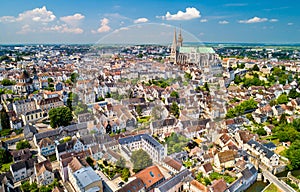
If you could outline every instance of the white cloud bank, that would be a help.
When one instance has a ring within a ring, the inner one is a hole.
[[[167,12],[165,16],[158,16],[158,18],[161,18],[165,20],[189,20],[197,18],[201,18],[200,11],[193,7],[189,7],[185,9],[185,12],[181,11],[179,11],[175,14],[171,14],[170,12]]]
[[[134,23],[137,23],[135,24],[139,23],[143,23],[148,22],[148,19],[146,18],[139,18],[135,20],[134,19]]]
[[[254,16],[256,17],[251,18],[247,20],[240,20],[239,23],[250,24],[255,23],[259,23],[268,21],[268,19],[266,18],[261,18]]]

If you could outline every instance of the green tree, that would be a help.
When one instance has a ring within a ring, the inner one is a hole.
[[[273,107],[273,106],[277,105],[277,101],[274,99],[270,101],[269,104],[269,105]]]
[[[18,142],[16,146],[17,151],[18,150],[27,148],[31,148],[31,147],[30,143],[26,140],[25,140]]]
[[[291,89],[288,96],[289,98],[296,99],[298,97],[300,97],[300,93],[297,92],[295,88]]]
[[[280,117],[279,124],[287,124],[288,123],[286,118],[286,114],[284,112]]]
[[[77,106],[79,101],[79,96],[76,94],[72,92],[71,91],[68,95],[67,103],[67,107],[71,108],[70,109],[70,110],[74,110],[76,108],[72,106]]]
[[[209,88],[208,83],[206,81],[204,85],[205,90],[209,92],[210,91]]]
[[[277,103],[280,104],[284,104],[288,103],[288,98],[286,94],[284,93],[280,95],[277,99]]]
[[[72,113],[70,109],[67,107],[57,107],[59,108],[54,108],[49,111],[50,126],[54,128],[57,127],[62,126],[66,126],[70,124],[73,119]]]
[[[139,105],[138,104],[135,108],[136,111],[139,117],[140,116],[142,115],[142,107]]]
[[[128,168],[126,167],[122,170],[121,174],[121,178],[126,182],[127,182],[129,177],[130,177],[130,172]]]
[[[70,78],[73,83],[76,83],[79,77],[79,74],[74,72],[75,73],[72,73]]]
[[[239,75],[235,75],[234,82],[237,86],[239,84],[243,81]]]
[[[8,163],[12,161],[12,158],[9,152],[2,148],[0,148],[0,165]]]
[[[94,161],[91,157],[87,156],[89,157],[86,157],[86,161],[92,168],[94,165]]]
[[[1,82],[2,85],[5,86],[15,85],[17,83],[14,81],[12,81],[8,79],[3,79]]]
[[[120,168],[124,168],[126,164],[126,160],[122,157],[116,162],[116,167]]]
[[[172,91],[170,95],[172,97],[179,98],[179,96],[178,92],[174,91]]]
[[[185,79],[189,81],[190,80],[192,79],[192,75],[189,73],[185,72],[184,77]]]
[[[136,173],[143,169],[152,165],[152,160],[148,154],[148,153],[141,149],[137,150],[132,152],[131,161],[133,164],[133,171]]]
[[[3,108],[0,113],[1,123],[2,129],[10,129],[10,124],[9,117],[7,113],[4,108]]]
[[[21,187],[20,187],[23,192],[30,192],[31,190],[30,186],[31,186],[29,181],[24,181],[26,182],[22,182]]]
[[[54,82],[52,78],[49,78],[47,79],[48,83],[53,83]]]
[[[289,148],[288,150],[287,148],[286,155],[290,161],[290,165],[287,167],[292,170],[297,169],[299,169],[300,167],[300,140],[295,140],[297,141],[293,142]]]
[[[263,136],[267,135],[267,132],[263,129],[265,128],[260,127],[262,128],[257,129],[256,132],[258,135]]]
[[[259,68],[257,64],[255,64],[252,69],[254,71],[259,71]]]
[[[174,118],[179,118],[180,113],[178,104],[175,102],[174,101],[170,107],[170,110],[171,114],[172,114],[176,117]]]

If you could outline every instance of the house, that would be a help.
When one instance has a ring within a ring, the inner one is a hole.
[[[16,190],[14,188],[14,183],[12,174],[9,172],[4,173],[0,174],[0,191],[5,192],[15,192]]]
[[[25,161],[31,158],[32,157],[32,153],[31,153],[30,149],[26,148],[27,149],[15,150],[17,151],[12,151],[11,154],[13,158],[13,160],[15,163],[19,161],[23,161],[23,160]]]
[[[154,190],[154,192],[168,192],[179,191],[183,191],[184,189],[184,179],[191,175],[192,173],[188,170],[186,169],[175,175],[171,178],[162,182],[162,183],[157,186]]]
[[[38,153],[44,156],[48,156],[54,154],[55,154],[55,143],[47,137],[48,138],[44,138],[39,142],[37,148],[38,146]]]
[[[277,154],[270,150],[269,149],[258,142],[252,139],[248,141],[247,145],[245,145],[245,148],[251,155],[255,157],[259,157],[262,163],[268,168],[272,171],[274,168],[275,167],[279,165],[279,157]]]
[[[170,172],[168,173],[171,173],[175,175],[184,169],[184,167],[181,162],[178,161],[172,158],[167,156],[163,161],[162,165]]]
[[[173,131],[175,126],[177,123],[176,119],[174,118],[168,118],[170,119],[165,119],[151,122],[150,127],[152,136],[153,135],[160,135],[164,133],[169,133]]]
[[[142,180],[138,178],[137,178],[133,180],[120,189],[116,191],[119,192],[129,192],[127,191],[134,192],[146,192],[146,190],[144,184]]]
[[[36,179],[38,185],[44,186],[53,183],[54,179],[54,174],[52,169],[52,165],[50,161],[48,160],[38,163],[37,162],[34,166],[35,179]]]
[[[102,157],[103,159],[104,152],[102,148],[101,149],[100,145],[94,145],[90,147],[89,146],[89,150],[91,154],[93,159],[97,161],[101,159]]]
[[[248,164],[246,168],[245,169],[241,171],[239,178],[235,181],[229,186],[228,187],[228,192],[245,191],[255,182],[256,182],[257,178],[258,172],[255,167],[251,164]]]
[[[214,165],[218,168],[227,168],[234,167],[235,163],[235,161],[237,158],[237,152],[232,150],[228,150],[226,151],[220,152],[215,155],[214,158]]]
[[[209,191],[214,192],[225,192],[227,188],[227,185],[224,179],[218,179],[220,180],[215,180],[213,181],[211,186],[209,186]]]
[[[69,178],[70,182],[75,190],[76,191],[80,192],[91,191],[103,192],[102,180],[98,174],[86,163],[84,159],[79,160],[78,158],[74,157],[73,157],[72,161],[68,164],[69,176]]]
[[[146,191],[151,191],[149,190],[153,189],[163,182],[165,179],[159,168],[156,166],[151,166],[142,170],[134,175],[136,178],[141,179],[144,184]]]
[[[35,109],[37,110],[28,111],[23,114],[21,114],[22,119],[24,123],[25,124],[26,124],[30,123],[35,122],[43,117],[42,112],[42,110],[40,109]]]
[[[266,114],[252,113],[252,116],[255,122],[260,124],[266,122],[267,121],[267,117],[268,117]]]
[[[34,163],[38,161],[37,160],[36,158],[30,158],[32,159],[24,160],[20,161],[10,165],[10,170],[14,179],[14,182],[17,182],[25,179],[33,175],[34,171]]]
[[[31,98],[31,99],[20,100],[16,101],[13,102],[13,110],[16,112],[17,116],[21,116],[19,115],[24,114],[29,111],[33,111],[37,109],[37,104],[35,99]]]
[[[206,163],[202,165],[201,165],[199,169],[203,174],[206,178],[207,177],[214,171],[212,166],[211,163]]]
[[[272,142],[269,142],[262,145],[264,146],[268,149],[272,151],[274,151],[276,149],[276,145]]]
[[[132,151],[140,149],[142,149],[148,153],[152,159],[154,161],[159,163],[163,161],[163,160],[167,155],[167,147],[162,145],[151,136],[147,134],[141,134],[137,135],[121,138],[118,140],[121,153],[124,158],[129,160],[131,156]]]
[[[39,105],[41,109],[42,110],[44,115],[48,115],[48,114],[51,109],[59,107],[64,106],[64,104],[62,100],[58,97],[49,97],[51,98],[46,98],[39,101]]]
[[[193,192],[208,192],[208,188],[206,186],[194,179],[194,180],[191,181],[190,184],[188,191]]]

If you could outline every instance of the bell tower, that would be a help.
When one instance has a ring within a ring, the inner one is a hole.
[[[171,62],[175,63],[176,65],[177,51],[177,42],[176,27],[174,30],[173,42],[172,43],[170,56]]]
[[[182,47],[183,41],[183,39],[181,31],[181,26],[180,29],[178,37],[178,47]]]

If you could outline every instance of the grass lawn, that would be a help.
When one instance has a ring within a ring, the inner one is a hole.
[[[271,184],[263,191],[268,192],[280,192],[282,191],[278,189],[274,184]]]
[[[275,150],[274,152],[277,154],[282,155],[280,156],[285,156],[285,150],[288,148],[284,146],[278,146]]]
[[[142,124],[143,123],[145,123],[149,121],[151,117],[152,116],[144,116],[139,118],[138,117],[137,121]]]

